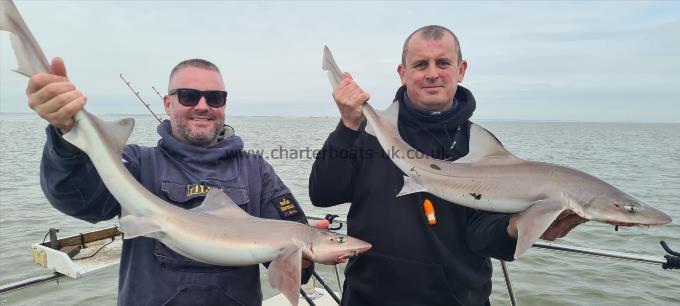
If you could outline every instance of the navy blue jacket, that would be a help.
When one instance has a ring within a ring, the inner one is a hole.
[[[506,231],[510,215],[488,213],[455,204],[426,193],[418,193],[396,197],[403,184],[403,173],[386,155],[375,137],[364,132],[362,127],[359,132],[348,129],[341,121],[327,139],[312,168],[309,185],[312,204],[323,207],[352,202],[348,214],[348,235],[370,242],[374,246],[368,252],[351,259],[346,269],[342,305],[425,305],[429,306],[474,305],[488,304],[491,288],[492,266],[489,257],[512,260],[516,242]],[[455,160],[467,154],[469,138],[469,119],[475,108],[475,100],[468,90],[459,86],[453,111],[437,116],[424,115],[408,104],[404,86],[398,90],[394,103],[400,103],[398,126],[401,136],[418,151],[439,159]],[[429,226],[423,207],[424,199],[430,200],[434,206],[437,223]]]
[[[203,148],[182,143],[171,135],[170,122],[166,120],[157,128],[161,138],[156,147],[144,147],[136,145],[126,145],[122,155],[124,164],[134,177],[146,188],[161,198],[180,207],[191,208],[200,205],[208,190],[202,186],[216,186],[222,188],[240,207],[253,216],[264,218],[291,220],[306,223],[306,219],[297,202],[269,164],[260,156],[243,153],[243,143],[240,137],[233,135],[233,130],[227,126],[230,135],[211,148]],[[176,253],[157,240],[145,237],[124,240],[120,265],[118,305],[262,305],[262,295],[259,276],[259,265],[236,267],[213,266],[197,262]],[[84,153],[62,140],[56,129],[50,126],[46,129],[48,135],[41,163],[41,186],[50,203],[57,209],[68,215],[93,223],[113,218],[120,214],[120,206],[104,185],[89,159]],[[298,214],[290,215],[290,211],[283,211],[279,202],[285,198],[296,205]],[[303,281],[309,280],[313,266],[303,272]]]

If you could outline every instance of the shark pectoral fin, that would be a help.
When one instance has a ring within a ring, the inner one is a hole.
[[[282,292],[292,305],[298,305],[301,277],[301,271],[302,249],[296,246],[290,246],[283,249],[279,255],[270,263],[268,270],[268,279],[271,286],[276,289]]]
[[[252,217],[248,214],[236,204],[221,190],[217,188],[211,188],[201,205],[195,208],[191,209],[191,211],[199,213],[221,217],[236,218],[250,218]]]
[[[404,176],[403,179],[404,183],[402,188],[400,192],[396,195],[397,197],[414,193],[421,192],[427,192],[427,190],[421,185],[415,181],[415,180],[408,176]]]
[[[516,259],[532,246],[534,242],[540,238],[541,236],[562,212],[565,209],[560,201],[552,200],[540,201],[536,202],[525,211],[519,215],[517,220],[518,238],[514,258]]]
[[[162,237],[163,233],[160,227],[148,218],[134,215],[126,215],[121,217],[119,221],[120,224],[119,229],[125,234],[123,238],[128,239],[135,238],[141,236],[145,236],[158,239]]]

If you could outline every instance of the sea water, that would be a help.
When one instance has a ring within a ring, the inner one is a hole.
[[[618,123],[479,121],[502,141],[506,148],[521,158],[558,164],[578,169],[596,176],[670,215],[675,221],[669,225],[647,228],[621,228],[616,232],[612,226],[592,221],[579,226],[566,237],[558,240],[561,244],[661,257],[665,254],[658,242],[663,239],[680,252],[680,124],[634,123]],[[655,265],[558,252],[533,248],[519,259],[507,264],[519,305],[680,305],[680,271],[663,270],[659,265]],[[42,241],[49,228],[59,228],[62,236],[69,235],[115,225],[115,220],[92,224],[64,215],[48,204],[40,188],[39,167],[45,136],[45,122],[33,114],[12,114],[2,113],[0,120],[0,285],[50,273],[31,262],[31,244]],[[308,196],[308,178],[314,158],[314,150],[318,150],[338,122],[338,118],[227,117],[227,121],[244,140],[246,149],[263,155],[294,194],[307,214],[320,215],[331,213],[345,217],[349,204],[321,209],[312,206]],[[115,268],[78,279],[65,279],[0,295],[0,305],[112,305],[116,303],[118,272]],[[157,121],[150,116],[135,115],[136,125],[129,142],[153,146],[159,137],[156,131]],[[493,305],[510,305],[508,295],[498,261],[494,260],[493,290],[491,300]],[[328,283],[334,284],[335,276],[331,268],[323,267],[319,270]],[[266,298],[276,293],[264,282],[263,289]],[[105,120],[115,120],[126,116],[104,115]]]

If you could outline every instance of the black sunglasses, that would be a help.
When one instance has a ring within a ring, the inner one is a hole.
[[[169,90],[168,95],[173,95],[177,94],[179,103],[184,106],[192,107],[197,105],[201,98],[204,97],[206,101],[207,105],[213,108],[218,108],[223,106],[226,104],[227,92],[223,91],[216,90],[202,91],[194,89],[186,88],[179,88],[175,89]]]

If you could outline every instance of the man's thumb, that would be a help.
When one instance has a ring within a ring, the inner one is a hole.
[[[56,57],[52,60],[51,65],[51,73],[55,75],[66,77],[67,77],[67,73],[65,65],[63,59],[59,57]]]

